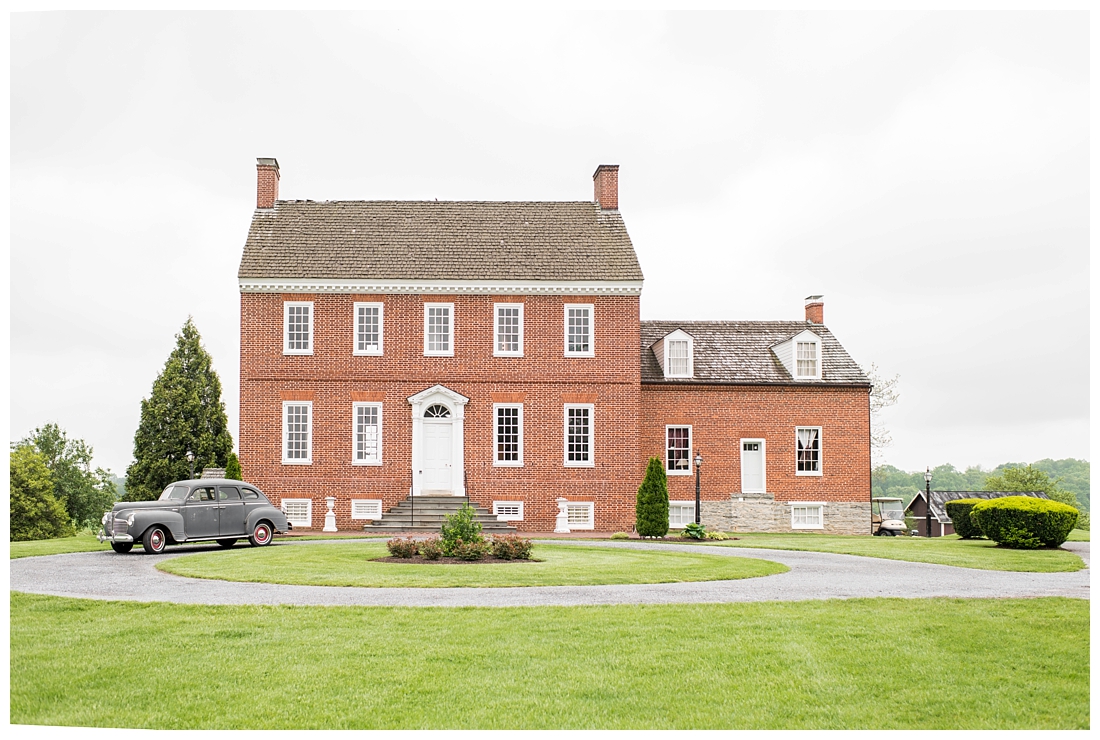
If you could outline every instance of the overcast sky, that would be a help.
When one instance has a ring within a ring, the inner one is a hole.
[[[11,16],[11,438],[51,420],[95,447],[96,463],[122,475],[129,464],[140,408],[189,314],[193,316],[222,380],[232,433],[238,428],[239,306],[236,272],[255,201],[255,157],[278,157],[284,199],[590,200],[596,164],[620,164],[620,206],[645,274],[642,319],[802,319],[805,295],[825,294],[825,322],[859,364],[900,376],[900,401],[885,417],[895,440],[884,459],[908,471],[948,462],[958,467],[1089,455],[1089,16],[1085,13],[598,13],[508,14],[58,13]]]

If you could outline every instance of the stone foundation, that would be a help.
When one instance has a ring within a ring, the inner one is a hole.
[[[791,508],[788,502],[775,500],[771,494],[759,494],[751,495],[737,494],[724,501],[703,501],[700,514],[702,523],[708,528],[727,532],[816,532],[834,534],[871,534],[871,502],[827,502],[824,507],[824,529],[793,529],[791,525]]]

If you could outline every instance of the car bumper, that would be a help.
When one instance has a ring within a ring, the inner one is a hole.
[[[128,534],[121,534],[107,535],[102,529],[97,536],[97,540],[101,543],[105,542],[120,543],[134,543],[134,538]]]

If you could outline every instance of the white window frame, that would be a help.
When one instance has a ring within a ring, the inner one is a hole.
[[[354,302],[353,307],[353,335],[353,354],[357,356],[383,356],[384,326],[384,304],[380,302]],[[359,314],[360,308],[378,308],[378,341],[377,348],[373,350],[360,348],[359,343]]]
[[[824,514],[826,503],[822,502],[793,501],[787,503],[791,508],[791,529],[824,529]],[[808,509],[818,509],[818,524],[796,523],[796,510],[801,509],[810,510]]]
[[[351,499],[350,504],[350,518],[353,520],[368,520],[372,521],[381,518],[383,513],[382,507],[383,503],[381,499]],[[376,516],[371,511],[365,512],[362,509],[369,507],[377,512]]]
[[[796,380],[820,380],[822,376],[822,344],[819,338],[811,334],[811,337],[798,336],[793,339],[792,357],[794,372],[794,376]],[[798,350],[800,344],[810,344],[814,346],[815,356],[815,374],[801,374],[799,371],[799,365]]]
[[[665,457],[666,475],[671,476],[689,476],[693,474],[692,468],[693,434],[693,429],[692,425],[678,424],[669,424],[665,426]],[[686,428],[688,431],[688,466],[686,470],[673,470],[670,466],[669,429],[677,429]]]
[[[383,410],[381,402],[353,402],[352,407],[352,464],[359,466],[382,466],[383,441]],[[377,454],[375,459],[359,459],[357,447],[358,427],[358,408],[376,407],[378,417]]]
[[[314,344],[314,326],[315,310],[313,301],[284,301],[284,319],[283,326],[284,332],[283,355],[312,355]],[[290,334],[289,319],[291,307],[300,307],[308,305],[309,309],[308,336],[308,347],[304,349],[294,349],[290,348]]]
[[[767,491],[767,463],[766,438],[740,438],[738,444],[741,473],[740,485],[742,493],[763,493]],[[747,442],[759,442],[761,455],[762,467],[762,473],[761,490],[750,491],[745,489],[744,456],[743,444]]]
[[[493,515],[500,521],[523,521],[524,515],[524,502],[520,501],[493,501]],[[499,509],[503,507],[518,507],[518,514],[502,514]]]
[[[565,357],[594,357],[594,353],[595,341],[594,336],[595,332],[594,327],[594,304],[565,303],[563,314],[563,345]],[[589,346],[589,350],[585,351],[570,351],[569,346],[569,311],[572,309],[588,309]]]
[[[595,438],[594,425],[594,404],[564,404],[563,411],[563,463],[565,467],[594,467],[594,442]],[[588,461],[569,461],[569,409],[588,409]]]
[[[567,527],[571,530],[594,530],[594,502],[580,502],[568,501],[566,504],[566,512],[568,517],[570,508],[576,510],[584,507],[587,511],[587,522],[578,522],[568,521]]]
[[[818,426],[799,426],[795,428],[795,470],[796,476],[819,477],[823,476],[823,450],[822,427]],[[817,432],[817,442],[818,448],[817,471],[800,471],[798,468],[798,435],[800,430],[812,430]]]
[[[695,519],[695,501],[669,500],[670,511],[669,526],[672,529],[684,529],[687,523],[694,523]],[[683,508],[690,507],[691,511],[690,521],[685,523],[681,517],[681,523],[673,523],[671,514],[671,510],[673,506]]]
[[[670,378],[690,378],[694,377],[694,355],[693,338],[689,335],[682,331],[676,331],[666,336],[663,343],[664,355],[664,376]],[[686,373],[675,373],[671,372],[671,350],[673,342],[683,342],[687,344],[687,369]]]
[[[299,520],[293,520],[288,515],[288,521],[295,527],[303,527],[312,528],[312,499],[304,498],[285,498],[281,500],[280,507],[284,514],[286,514],[286,503],[306,503],[306,523],[303,523]]]
[[[313,439],[312,430],[312,415],[313,401],[283,401],[281,425],[282,429],[282,465],[312,465],[312,443]],[[287,458],[288,446],[287,411],[288,406],[304,406],[308,409],[307,414],[307,458]]]
[[[492,412],[493,462],[493,467],[523,467],[524,437],[524,412],[522,403],[494,403]],[[502,408],[513,408],[518,409],[518,460],[499,460],[499,441],[498,410]]]
[[[493,318],[493,355],[500,357],[522,357],[524,353],[524,303],[494,303]],[[506,351],[500,349],[500,334],[499,313],[501,309],[518,309],[518,351]]]
[[[424,356],[454,357],[455,318],[454,303],[434,302],[425,302],[424,306],[423,325],[423,350]],[[429,350],[429,314],[431,308],[446,308],[448,313],[448,350]]]

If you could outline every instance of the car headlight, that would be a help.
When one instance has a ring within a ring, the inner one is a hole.
[[[135,515],[136,514],[132,513],[127,516],[126,521],[128,526],[132,526],[134,523],[135,519]]]
[[[104,513],[103,517],[101,519],[101,523],[102,525],[106,525],[106,523],[111,517],[112,512],[109,511]]]

